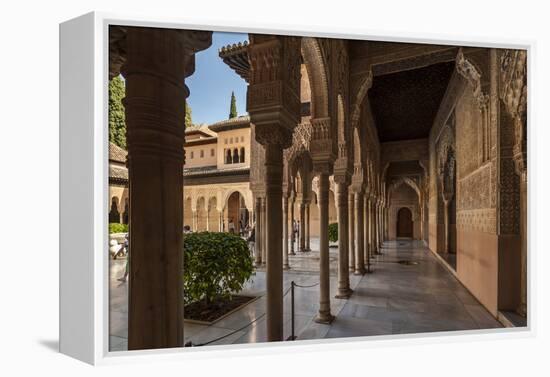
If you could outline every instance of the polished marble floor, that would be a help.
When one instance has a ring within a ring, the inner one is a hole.
[[[426,248],[415,241],[391,241],[384,244],[382,254],[372,259],[372,273],[361,276],[350,276],[353,295],[347,300],[332,298],[331,310],[336,319],[329,325],[315,323],[314,318],[318,309],[319,292],[318,281],[318,240],[313,239],[311,245],[313,251],[290,256],[291,269],[284,272],[284,287],[287,291],[292,281],[303,286],[316,285],[310,288],[295,288],[295,334],[298,340],[396,334],[419,333],[503,327],[441,264]],[[209,344],[228,344],[262,342],[266,341],[265,310],[265,272],[260,268],[242,293],[260,297],[236,312],[210,326],[184,323],[185,342],[199,345],[217,340]],[[125,260],[111,261],[110,294],[110,351],[127,350],[127,284],[116,281],[124,269]],[[336,294],[337,248],[330,248],[331,282],[331,298]],[[284,322],[285,339],[291,336],[290,293],[285,294]],[[413,264],[404,264],[400,262],[409,260]]]

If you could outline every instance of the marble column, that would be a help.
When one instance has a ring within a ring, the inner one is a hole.
[[[379,220],[380,224],[379,229],[379,248],[382,249],[383,239],[383,206],[382,202],[380,202],[379,209]]]
[[[368,220],[368,211],[369,207],[368,202],[368,196],[369,195],[365,194],[363,202],[363,210],[364,226],[363,230],[364,234],[363,233],[364,241],[364,259],[367,273],[371,272],[370,250],[369,239],[369,228],[370,224]]]
[[[348,184],[350,183],[344,180],[336,183],[336,203],[337,211],[338,233],[338,290],[336,298],[349,298],[352,292],[350,286],[348,252],[348,218],[349,214],[348,207]]]
[[[318,198],[320,218],[320,263],[319,267],[320,273],[320,303],[319,312],[314,321],[327,324],[332,322],[335,317],[331,314],[330,305],[330,277],[329,254],[329,241],[328,236],[329,214],[329,173],[323,170],[319,175],[319,198]]]
[[[300,214],[299,235],[299,250],[300,252],[304,252],[306,251],[305,242],[305,220],[306,206],[303,200],[303,198],[300,202],[299,207]]]
[[[209,210],[207,207],[206,212],[206,231],[210,231],[209,220],[210,222],[209,217]]]
[[[288,248],[289,250],[288,223],[288,213],[289,205],[287,196],[284,196],[283,199],[283,269],[290,269],[289,262],[289,253]]]
[[[267,196],[262,199],[262,222],[263,226],[262,235],[262,265],[266,266],[267,262],[267,255],[268,249],[267,244],[270,230],[268,222],[267,210]]]
[[[363,218],[363,193],[358,190],[355,194],[355,201],[354,205],[355,209],[355,268],[354,275],[362,275],[365,273],[364,262],[364,238],[363,231],[364,233]]]
[[[376,213],[376,198],[372,197],[372,210],[371,214],[372,218],[372,243],[373,251],[374,255],[379,255],[380,251],[378,247],[377,238],[376,233],[377,235],[377,227],[376,222],[377,218]]]
[[[355,269],[355,240],[354,209],[354,193],[350,191],[348,194],[348,213],[349,235],[349,271],[353,272]]]
[[[198,215],[197,210],[192,210],[192,231],[195,232],[197,231],[198,221]]]
[[[256,209],[255,214],[256,212],[255,235],[255,266],[261,266],[262,258],[262,233],[263,229],[262,216],[262,201],[261,197],[256,197],[255,206],[256,204]]]
[[[305,235],[305,240],[306,246],[305,250],[307,251],[311,251],[310,244],[310,203],[309,200],[306,204],[306,216]]]
[[[283,225],[282,208],[282,186],[283,164],[283,148],[278,144],[265,144],[265,152],[266,192],[265,207],[265,212],[269,214],[266,218],[265,227],[267,231],[266,238],[266,256],[267,260],[266,269],[267,307],[267,336],[269,341],[283,340],[283,288],[282,229]]]
[[[290,208],[289,210],[291,215],[290,228],[290,255],[296,255],[295,250],[295,245],[296,235],[294,231],[295,215],[294,217],[295,211],[294,212],[295,207],[295,203],[296,201],[295,194],[292,194],[290,204]]]
[[[183,325],[183,282],[182,278],[183,258],[183,211],[184,207],[183,196],[183,179],[185,124],[185,100],[189,93],[184,78],[192,73],[195,52],[207,48],[211,43],[211,32],[193,32],[178,30],[154,28],[126,27],[126,60],[121,70],[125,78],[126,93],[124,101],[127,130],[129,187],[130,227],[129,235],[132,255],[130,262],[128,309],[128,350],[134,350],[182,347],[184,338]]]

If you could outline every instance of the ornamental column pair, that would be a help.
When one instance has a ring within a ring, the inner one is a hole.
[[[292,144],[292,131],[300,121],[300,89],[301,39],[297,37],[287,37],[251,34],[248,49],[249,60],[251,66],[247,96],[247,107],[255,133],[256,140],[265,147],[265,212],[270,215],[265,217],[266,241],[266,284],[267,288],[266,315],[267,337],[268,341],[283,341],[283,198],[282,191],[283,169],[283,150]]]

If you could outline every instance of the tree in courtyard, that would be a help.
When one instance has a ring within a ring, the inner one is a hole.
[[[236,103],[236,99],[233,91],[232,90],[230,106],[229,119],[230,119],[234,118],[238,116],[237,111]]]
[[[186,99],[185,104],[185,127],[191,126],[192,124],[192,110],[189,104]]]
[[[121,100],[125,97],[125,85],[123,79],[119,76],[118,76],[109,81],[109,141],[126,150],[126,135],[125,114],[125,110]]]

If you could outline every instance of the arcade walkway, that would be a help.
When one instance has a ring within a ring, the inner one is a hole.
[[[319,287],[296,288],[295,303],[296,307],[295,326],[298,339],[311,339],[464,330],[502,327],[450,273],[446,270],[428,250],[417,242],[409,241],[389,241],[384,244],[382,254],[373,259],[372,266],[374,273],[361,276],[349,275],[354,293],[349,300],[334,299],[337,284],[336,275],[338,248],[330,248],[331,282],[331,312],[337,317],[331,325],[316,324],[313,320],[318,311]],[[185,323],[185,343],[201,344],[228,334],[230,335],[211,344],[224,344],[262,342],[267,342],[265,320],[265,273],[260,269],[242,293],[246,295],[255,295],[259,298],[238,311],[210,326]],[[127,285],[116,280],[123,272],[125,260],[111,261],[110,296],[110,351],[127,350]],[[318,252],[313,252],[291,256],[290,263],[295,269],[284,272],[284,286],[289,287],[292,280],[301,285],[315,285],[318,281]],[[290,336],[290,293],[284,297],[285,307],[285,339]],[[318,239],[312,239],[311,247],[318,250]],[[413,264],[403,264],[399,261],[409,261]],[[255,320],[251,326],[243,327]]]

